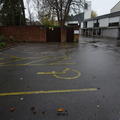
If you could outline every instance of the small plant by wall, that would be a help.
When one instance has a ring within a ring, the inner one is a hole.
[[[5,47],[7,45],[6,41],[7,41],[6,37],[2,35],[0,35],[0,49]]]

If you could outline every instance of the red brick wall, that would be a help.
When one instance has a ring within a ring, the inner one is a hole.
[[[0,34],[1,34],[9,38],[11,37],[15,39],[16,41],[20,41],[23,42],[21,41],[32,42],[46,42],[46,29],[42,27],[38,26],[11,26],[7,27],[0,27]]]

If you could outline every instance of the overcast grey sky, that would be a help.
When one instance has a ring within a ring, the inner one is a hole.
[[[98,15],[106,14],[110,12],[110,9],[116,5],[120,0],[91,0],[92,2],[92,9],[96,11]]]

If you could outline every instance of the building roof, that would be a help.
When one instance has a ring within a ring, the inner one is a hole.
[[[106,14],[101,16],[97,16],[97,17],[84,20],[85,21],[87,21],[97,20],[101,19],[108,18],[120,16],[120,11],[112,13],[109,14]]]
[[[73,19],[74,21],[78,21],[79,23],[83,21],[84,19],[84,13],[80,13],[80,14],[74,16]]]
[[[115,8],[119,3],[120,5],[120,1],[111,9],[111,10]]]
[[[78,21],[80,24],[83,20],[84,22],[84,13],[79,13],[81,14],[78,14],[74,16],[69,16],[68,20],[66,21]]]

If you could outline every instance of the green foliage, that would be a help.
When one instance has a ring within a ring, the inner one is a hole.
[[[0,22],[4,25],[24,25],[25,23],[25,19],[24,10],[23,1],[21,0],[0,0],[0,8],[1,6],[0,14],[0,18],[1,18]]]
[[[0,35],[0,42],[6,42],[7,40],[7,38],[5,37],[6,36]]]
[[[6,43],[4,42],[0,42],[0,48],[4,48],[6,45]]]
[[[5,36],[1,35],[0,36],[0,49],[5,47],[6,46],[6,42],[7,40]]]
[[[48,19],[50,18],[45,17],[44,19],[43,17],[41,21],[42,25],[47,26],[52,26],[50,27],[58,26],[58,23],[56,21],[52,20]]]
[[[96,11],[94,11],[92,10],[91,14],[91,18],[93,18],[97,17],[97,15]]]

